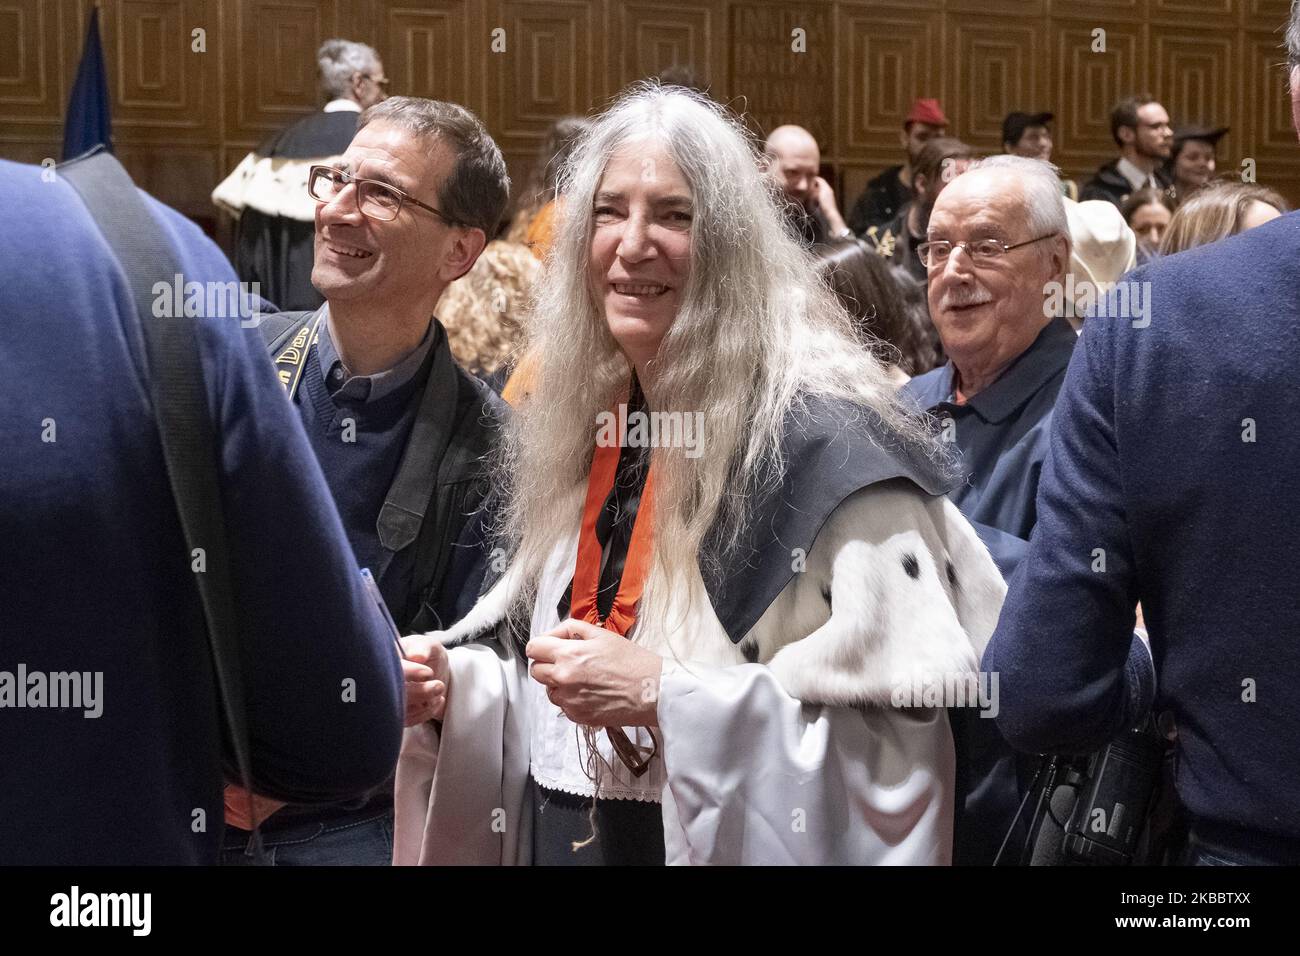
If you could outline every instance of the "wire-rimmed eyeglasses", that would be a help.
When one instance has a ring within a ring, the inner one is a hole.
[[[927,269],[937,268],[945,264],[954,248],[963,248],[975,264],[996,260],[1012,250],[1054,237],[1058,233],[1053,233],[1010,245],[996,239],[987,238],[955,243],[945,240],[930,241],[919,244],[915,249],[917,256]]]

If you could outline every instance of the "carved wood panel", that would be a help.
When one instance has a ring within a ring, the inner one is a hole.
[[[1167,23],[1177,28],[1202,28],[1212,25],[1231,27],[1236,25],[1242,0],[1149,0],[1148,14],[1152,22]]]
[[[831,4],[738,2],[730,4],[730,50],[729,87],[733,97],[744,97],[755,130],[764,134],[781,125],[792,123],[808,128],[822,145],[823,154],[835,152],[835,132],[833,120],[834,56]]]
[[[1147,90],[1160,97],[1176,122],[1200,121],[1233,127],[1219,149],[1224,169],[1252,157],[1261,180],[1300,200],[1300,149],[1293,129],[1280,40],[1290,0],[577,0],[103,0],[101,21],[117,149],[146,187],[193,216],[211,215],[208,192],[249,147],[318,106],[314,56],[321,40],[340,35],[374,44],[384,59],[391,92],[450,98],[478,112],[500,143],[515,177],[522,178],[550,121],[564,114],[592,112],[627,83],[675,64],[691,66],[719,99],[748,114],[756,130],[791,121],[810,128],[821,142],[824,160],[841,178],[841,203],[849,204],[868,175],[900,160],[897,130],[914,97],[937,96],[953,121],[952,131],[985,151],[999,150],[1001,116],[1012,108],[1055,112],[1056,161],[1078,178],[1115,154],[1109,131],[1109,110],[1122,95]],[[93,0],[0,0],[0,156],[28,161],[59,155],[66,106]],[[194,29],[206,30],[206,53],[191,49]],[[1098,29],[1104,31],[1104,50],[1094,49]]]
[[[0,132],[0,139],[20,142],[28,137],[41,135],[62,122],[64,98],[60,67],[58,10],[42,0],[0,0]]]
[[[699,81],[706,84],[713,78],[717,65],[712,62],[712,33],[714,26],[712,12],[707,5],[695,4],[639,2],[626,2],[619,5],[617,12],[619,44],[616,53],[617,71],[612,85],[618,89],[636,80],[656,75],[673,66],[688,67],[694,71]]]
[[[945,74],[947,102],[945,108],[951,123],[950,132],[976,146],[999,152],[1002,117],[1014,110],[1037,110],[1046,98],[1046,90],[1038,88],[1046,77],[1041,72],[1040,27],[1019,21],[963,15],[950,18],[952,30],[952,69]]]
[[[1176,124],[1189,123],[1233,126],[1233,131],[1220,144],[1220,149],[1231,152],[1241,138],[1242,125],[1234,119],[1241,115],[1240,103],[1243,86],[1237,64],[1238,39],[1229,33],[1214,31],[1193,32],[1186,30],[1177,35],[1167,35],[1153,29],[1151,44],[1152,92],[1169,110]]]
[[[1048,0],[1047,14],[1053,17],[1065,17],[1095,20],[1098,24],[1104,21],[1141,21],[1146,19],[1148,0],[1081,0]]]
[[[1114,156],[1116,148],[1110,130],[1110,114],[1115,103],[1125,95],[1142,91],[1147,81],[1144,75],[1146,42],[1145,25],[1113,22],[1105,26],[1104,49],[1100,48],[1093,31],[1098,28],[1094,23],[1079,21],[1058,21],[1054,23],[1056,68],[1053,72],[1052,111],[1056,113],[1054,128],[1054,162],[1077,172],[1091,171]]]
[[[942,57],[942,18],[936,11],[881,11],[861,5],[842,5],[836,31],[840,39],[838,80],[843,92],[839,111],[841,156],[873,160],[882,163],[891,163],[898,148],[898,135],[911,104],[917,96],[941,97],[941,82],[936,77],[936,61]]]
[[[380,51],[393,93],[449,100],[477,110],[475,99],[482,99],[482,83],[473,67],[487,47],[486,37],[471,26],[472,5],[466,0],[446,0],[433,3],[383,4],[374,46]],[[471,32],[476,46],[471,48]]]
[[[223,19],[227,27],[223,45],[225,75],[226,137],[253,144],[319,106],[315,58],[316,50],[324,40],[338,35],[340,4],[329,0],[242,0],[234,4],[227,0]]]
[[[215,61],[218,56],[218,5],[210,0],[120,0],[101,9],[100,19],[108,79],[113,102],[112,115],[115,137],[123,143],[219,143],[221,130]],[[207,31],[195,36],[194,30]]]

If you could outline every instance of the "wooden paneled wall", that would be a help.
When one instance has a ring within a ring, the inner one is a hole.
[[[1115,99],[1146,89],[1161,99],[1175,119],[1232,125],[1220,148],[1220,166],[1230,170],[1254,158],[1259,180],[1300,201],[1300,146],[1292,129],[1280,41],[1289,0],[834,0],[782,3],[759,0],[352,0],[101,0],[101,15],[117,152],[143,187],[212,228],[217,220],[207,194],[246,151],[275,129],[317,106],[313,52],[324,38],[343,35],[378,47],[395,92],[446,98],[465,104],[482,116],[505,152],[515,179],[522,179],[548,122],[559,115],[588,112],[629,82],[675,64],[690,64],[719,98],[751,113],[761,128],[792,121],[813,129],[841,183],[841,204],[848,205],[873,171],[898,161],[900,121],[914,96],[938,96],[953,123],[952,132],[984,150],[997,150],[1002,115],[1013,109],[1055,111],[1056,161],[1079,179],[1113,155],[1107,116]],[[90,0],[0,0],[0,156],[34,163],[59,154],[63,113],[79,58]],[[193,30],[205,30],[206,52],[193,51]]]

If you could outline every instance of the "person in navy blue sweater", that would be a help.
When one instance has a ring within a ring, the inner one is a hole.
[[[50,170],[0,161],[0,186],[8,226],[0,234],[0,499],[0,743],[5,779],[0,791],[0,864],[215,864],[223,832],[223,747],[216,693],[189,554],[170,490],[144,370],[143,345],[127,277],[74,189]],[[363,792],[391,774],[400,745],[403,697],[401,665],[381,615],[367,594],[320,471],[255,332],[235,318],[195,319],[209,413],[216,436],[251,749],[254,790],[273,799],[326,804]],[[180,214],[144,197],[189,282],[235,282],[222,253]],[[84,675],[80,707],[55,706],[53,675]],[[355,681],[353,701],[342,690],[347,680]]]
[[[1300,534],[1293,484],[1300,469],[1300,409],[1295,358],[1300,354],[1300,311],[1295,264],[1300,254],[1300,218],[1294,213],[1230,239],[1156,261],[1128,276],[1149,289],[1150,320],[1089,318],[1060,393],[1038,496],[1038,520],[982,665],[1001,674],[999,729],[1013,745],[1030,752],[1090,752],[1138,722],[1149,709],[1153,695],[1151,666],[1133,631],[1135,603],[1141,603],[1154,660],[1156,708],[1171,711],[1177,729],[1176,791],[1191,824],[1187,863],[1300,863],[1300,699],[1293,690],[1300,679],[1300,598],[1294,584],[1300,570],[1294,545]],[[1288,37],[1294,110],[1300,115],[1300,24],[1294,12]]]

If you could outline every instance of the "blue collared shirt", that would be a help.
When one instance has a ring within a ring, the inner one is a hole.
[[[328,319],[321,324],[316,353],[322,378],[335,401],[362,404],[375,402],[407,383],[422,367],[434,340],[432,319],[419,345],[396,365],[385,371],[366,376],[350,374],[339,356],[330,334]]]
[[[1003,575],[1008,579],[1028,549],[1028,539],[1037,519],[1036,500],[1040,474],[1046,457],[1054,404],[1078,337],[1064,318],[1055,318],[1043,328],[1033,343],[989,386],[958,405],[954,385],[955,370],[951,362],[911,380],[902,391],[941,420],[941,436],[954,443],[961,456],[963,482],[948,496],[975,528]],[[1020,796],[1016,757],[989,721],[960,710],[949,713],[959,758],[958,785],[958,813],[954,838],[954,862],[967,865],[992,865],[1009,830],[1015,829],[1009,845],[1016,848],[1024,841],[1023,817],[1015,827]]]
[[[952,362],[910,380],[902,392],[942,421],[941,436],[955,443],[961,455],[964,482],[949,496],[976,528],[1005,577],[1009,577],[1025,551],[1036,517],[1036,497],[1041,468],[1047,453],[1053,407],[1078,337],[1065,318],[1056,318],[1043,328],[1036,340],[993,384],[957,405]]]

